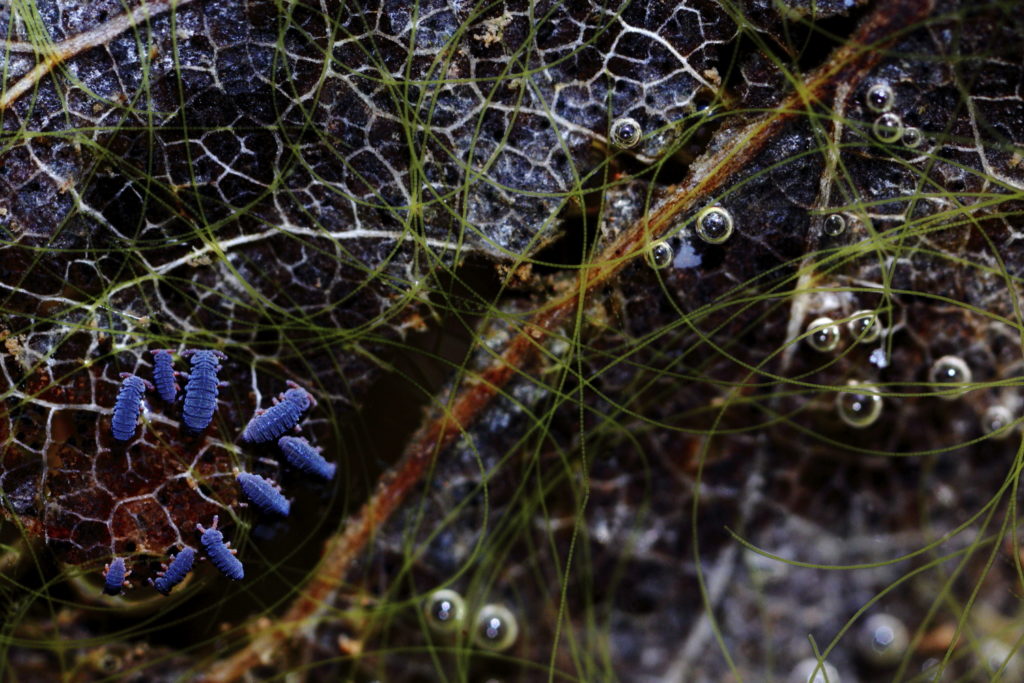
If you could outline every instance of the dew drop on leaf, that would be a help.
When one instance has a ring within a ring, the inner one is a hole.
[[[881,413],[883,402],[882,398],[876,389],[864,386],[858,382],[851,380],[846,391],[842,391],[837,395],[836,404],[837,411],[840,417],[847,425],[857,428],[864,428],[876,422]]]
[[[658,241],[651,244],[648,248],[645,257],[648,263],[652,268],[659,269],[665,268],[672,263],[673,257],[673,251],[670,245],[664,241]]]
[[[905,653],[909,640],[908,630],[905,624],[898,618],[890,614],[881,613],[870,616],[864,623],[861,630],[859,641],[859,649],[865,660],[877,667],[888,667],[897,664]]]
[[[873,131],[876,137],[880,142],[887,143],[898,141],[903,133],[903,126],[902,121],[898,115],[891,113],[883,114],[876,119],[873,125]]]
[[[873,310],[859,310],[852,314],[851,318],[847,324],[848,329],[854,341],[858,343],[872,343],[878,339],[881,333],[881,326],[877,316]]]
[[[1001,439],[1006,438],[1010,434],[1012,430],[1006,428],[1014,421],[1013,413],[1005,406],[1001,404],[994,404],[988,408],[982,417],[982,428],[986,434],[993,434],[996,438]]]
[[[466,610],[464,600],[458,592],[450,589],[440,589],[430,594],[424,605],[424,611],[427,622],[434,629],[441,632],[448,632],[459,629],[464,622]]]
[[[970,383],[972,379],[972,372],[964,360],[954,355],[947,355],[936,360],[931,369],[929,375],[931,381],[939,385],[962,385]],[[956,399],[967,390],[963,388],[959,391],[943,393],[940,397],[946,400]],[[941,386],[936,388],[942,390]]]
[[[504,651],[513,645],[518,635],[518,626],[516,618],[508,608],[499,604],[487,604],[482,607],[477,614],[473,634],[474,640],[479,646],[496,651]]]
[[[840,235],[845,232],[847,225],[846,220],[841,214],[835,213],[826,217],[823,223],[823,232],[830,237],[835,237]]]
[[[696,222],[696,234],[707,243],[718,244],[725,242],[731,235],[733,231],[733,220],[731,214],[726,210],[717,206],[704,208],[698,215]]]
[[[635,119],[628,117],[623,117],[615,120],[611,123],[610,134],[612,144],[619,148],[626,149],[634,147],[640,141],[642,134],[642,129],[639,123]]]
[[[840,329],[833,319],[826,317],[819,317],[811,322],[807,328],[807,343],[814,349],[821,352],[829,352],[833,350],[838,346],[840,339]]]
[[[903,133],[902,140],[904,145],[909,148],[917,148],[923,141],[923,135],[920,129],[916,127],[910,126],[905,129]]]
[[[887,112],[892,108],[895,98],[894,92],[888,83],[881,82],[873,84],[867,91],[866,100],[867,107],[873,111],[881,113]]]

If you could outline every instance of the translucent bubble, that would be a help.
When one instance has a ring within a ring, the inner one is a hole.
[[[853,313],[847,325],[849,331],[855,342],[862,343],[872,343],[878,339],[881,333],[881,325],[875,312],[871,310],[860,310]]]
[[[883,613],[873,615],[866,619],[861,628],[858,640],[859,651],[866,660],[879,667],[888,667],[897,664],[902,658],[905,653],[909,643],[909,633],[904,623],[895,616]]]
[[[822,229],[825,234],[831,237],[835,237],[840,235],[845,232],[847,225],[846,220],[842,214],[835,213],[827,216],[823,222]]]
[[[795,665],[787,679],[787,683],[827,683],[840,683],[839,672],[834,666],[826,661],[822,663],[812,657],[800,661]]]
[[[903,126],[902,121],[899,116],[891,112],[883,114],[876,119],[873,125],[873,132],[878,140],[885,143],[891,143],[899,140],[903,132]]]
[[[941,385],[965,385],[972,381],[972,373],[965,361],[955,355],[947,355],[936,360],[930,371],[930,378],[932,382]],[[960,387],[960,391],[946,392],[940,397],[946,400],[953,400],[964,394],[967,387]],[[940,385],[939,389],[945,389]]]
[[[895,95],[888,83],[882,82],[874,84],[868,89],[865,100],[867,107],[873,111],[881,113],[888,112],[893,106],[895,99]]]
[[[518,634],[518,625],[513,613],[501,604],[489,604],[482,606],[476,616],[473,634],[475,642],[480,646],[491,650],[500,651],[506,650],[514,644]]]
[[[646,251],[645,257],[648,263],[652,268],[659,269],[665,268],[672,263],[673,257],[673,251],[670,245],[664,241],[658,241],[651,244]]]
[[[631,148],[639,142],[642,136],[642,129],[639,123],[635,119],[628,117],[621,117],[613,121],[610,128],[610,136],[612,144],[620,148],[626,149]]]
[[[909,148],[915,148],[921,145],[924,138],[922,132],[917,127],[907,127],[903,132],[902,141],[905,146]]]
[[[438,631],[447,632],[459,629],[462,625],[465,619],[466,610],[464,601],[461,595],[454,590],[442,589],[434,592],[429,596],[424,604],[424,613],[427,621],[431,627]]]
[[[840,339],[840,329],[830,317],[819,317],[811,322],[808,326],[806,339],[808,344],[817,351],[824,352],[829,352],[834,350],[838,346]]]
[[[982,660],[987,671],[991,673],[1002,672],[998,680],[1005,681],[1024,680],[1024,657],[1008,644],[994,638],[986,638],[978,648],[979,656]]]
[[[717,206],[703,208],[696,218],[696,233],[704,241],[713,244],[718,244],[727,240],[733,232],[733,220],[731,214],[726,210]]]
[[[838,393],[836,400],[836,408],[840,417],[847,425],[857,428],[864,428],[876,422],[881,413],[883,400],[877,389],[863,385],[851,379],[848,383],[848,389]]]
[[[982,427],[986,434],[994,434],[996,439],[1003,439],[1010,435],[1012,430],[1006,428],[1013,422],[1014,417],[1011,411],[1005,406],[1001,404],[994,404],[987,409],[982,418]]]

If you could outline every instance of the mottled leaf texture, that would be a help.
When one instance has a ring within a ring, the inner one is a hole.
[[[1024,16],[1016,2],[840,1],[290,2],[20,0],[0,7],[0,338],[0,502],[0,669],[21,680],[306,678],[312,680],[922,681],[1024,679],[1024,572],[1017,510],[1022,411],[1021,279],[1024,268]],[[181,423],[182,400],[145,393],[137,432],[124,443],[109,432],[122,372],[153,380],[153,349],[172,349],[177,371],[188,370],[187,348],[224,352],[214,421],[202,434]],[[295,428],[339,471],[329,483],[289,466],[274,443],[250,444],[238,438],[256,410],[266,410],[291,381],[316,398]],[[166,599],[145,582],[186,545],[202,553],[199,531],[215,518],[245,566],[245,579],[231,584],[203,561]],[[280,484],[292,510],[284,519],[246,505],[236,480],[241,470]],[[124,596],[101,597],[102,566],[120,556],[132,572]]]

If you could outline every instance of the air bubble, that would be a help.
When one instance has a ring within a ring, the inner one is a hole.
[[[888,83],[883,82],[874,84],[868,89],[865,100],[867,107],[873,111],[880,113],[888,112],[893,106],[895,99],[895,95]]]
[[[992,674],[1000,672],[999,680],[1006,681],[1021,680],[1024,676],[1024,657],[1014,648],[1008,644],[993,638],[988,638],[980,643],[978,647],[978,655],[985,667],[987,673]]]
[[[432,593],[424,604],[424,613],[427,621],[436,631],[449,632],[460,628],[465,619],[466,610],[464,601],[461,595],[454,590],[446,589],[441,589]]]
[[[476,617],[473,635],[475,642],[482,647],[496,651],[504,651],[513,645],[518,635],[518,627],[517,622],[512,612],[502,605],[496,604],[489,604],[481,607]]]
[[[881,325],[875,312],[871,310],[860,310],[853,313],[847,325],[849,331],[855,342],[868,344],[874,342],[880,337],[881,331]]]
[[[1011,411],[1005,406],[1001,404],[996,404],[989,407],[984,414],[982,418],[982,427],[986,434],[993,434],[995,438],[1000,439],[1006,438],[1010,434],[1012,430],[1006,428],[1013,422],[1014,417]]]
[[[887,143],[892,143],[900,139],[903,132],[903,126],[901,118],[893,113],[886,113],[878,117],[873,124],[873,131],[876,137],[880,142]]]
[[[674,256],[671,246],[665,241],[658,241],[651,244],[646,251],[645,257],[648,263],[652,268],[661,269],[666,267],[671,264]]]
[[[825,317],[819,317],[811,322],[808,326],[806,339],[808,344],[817,351],[824,352],[829,352],[834,350],[838,346],[840,339],[840,329],[831,318]]]
[[[915,148],[921,145],[924,139],[921,130],[915,127],[907,127],[903,132],[902,141],[905,146],[909,148]]]
[[[932,382],[941,385],[966,385],[972,381],[972,373],[965,361],[955,355],[947,355],[936,360],[930,371],[930,378]],[[966,393],[966,387],[960,387],[958,391],[944,392],[940,397],[946,400],[953,400]]]
[[[791,671],[787,679],[787,683],[827,683],[840,683],[839,671],[833,665],[826,661],[822,662],[814,658],[808,658],[798,662]]]
[[[612,144],[620,148],[625,149],[632,148],[640,141],[642,134],[642,129],[639,123],[635,119],[628,117],[622,117],[613,121],[610,128],[610,136]]]
[[[824,219],[822,229],[825,234],[831,237],[835,237],[844,233],[847,227],[846,219],[839,213],[829,215]]]
[[[838,393],[836,400],[836,409],[841,419],[848,425],[855,428],[865,428],[876,422],[881,413],[883,402],[882,398],[877,389],[863,385],[851,379],[848,383],[848,389]]]
[[[733,220],[731,214],[726,210],[717,206],[705,207],[696,217],[696,233],[703,241],[713,244],[719,244],[725,242],[731,235],[733,231]]]
[[[909,634],[907,628],[901,620],[891,614],[874,614],[863,623],[858,641],[859,649],[864,658],[876,666],[887,667],[897,664],[903,658],[909,643]]]

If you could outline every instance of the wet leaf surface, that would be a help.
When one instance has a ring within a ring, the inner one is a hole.
[[[84,681],[103,675],[92,637],[110,633],[108,619],[78,615],[59,626],[38,615],[82,569],[93,576],[112,555],[130,555],[140,581],[218,513],[256,571],[236,602],[214,608],[225,628],[191,644],[170,626],[154,638],[132,630],[123,640],[153,648],[117,669],[139,671],[161,657],[186,658],[214,680],[304,670],[314,678],[530,680],[540,672],[584,680],[786,680],[819,650],[844,680],[913,679],[935,665],[967,679],[1018,666],[1020,538],[1014,524],[1019,380],[1024,24],[1011,3],[834,3],[721,6],[715,3],[383,3],[372,6],[195,2],[153,12],[63,58],[19,96],[4,95],[0,177],[3,338],[2,491],[12,539],[41,540],[60,567],[5,572],[12,635],[39,645],[6,647],[15,671],[78,667]],[[122,446],[108,432],[121,371],[151,378],[150,348],[217,348],[228,354],[214,427],[201,436],[182,430],[179,408],[149,396],[137,436]],[[266,449],[237,443],[246,421],[288,381],[308,387],[319,401],[301,427],[347,475],[333,494],[301,482]],[[124,7],[36,2],[5,15],[7,94],[32,70],[44,48],[113,24]],[[240,506],[234,467],[280,479],[303,500],[291,521],[275,525]],[[467,623],[444,633],[423,614],[423,600],[441,586],[465,596]],[[488,603],[507,607],[520,628],[506,650],[480,640],[473,621]],[[899,618],[914,641],[882,654],[863,624],[878,613]],[[357,507],[396,454],[362,447],[388,437],[408,444],[362,514]],[[614,121],[634,118],[643,139],[629,150],[608,140]],[[722,242],[708,241],[707,208],[727,212],[733,230]],[[814,320],[834,320],[839,342],[825,352],[814,348]],[[87,643],[61,663],[45,643],[59,634]],[[118,609],[150,610],[140,587]],[[855,323],[875,315],[877,340]],[[395,376],[411,399],[388,396]],[[211,667],[225,644],[239,652]]]

